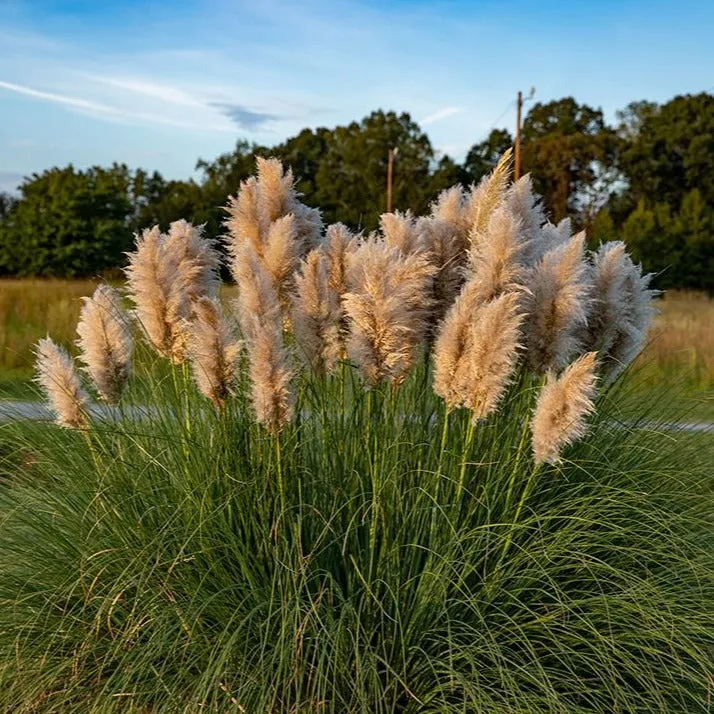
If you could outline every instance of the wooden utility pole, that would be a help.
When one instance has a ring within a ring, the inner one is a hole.
[[[387,182],[387,201],[386,212],[390,213],[392,209],[392,193],[393,171],[393,166],[395,150],[396,149],[390,148],[388,152]]]
[[[517,99],[517,117],[515,138],[514,165],[514,178],[516,181],[520,178],[521,172],[521,157],[520,153],[521,143],[521,117],[523,101],[522,92],[518,90]]]

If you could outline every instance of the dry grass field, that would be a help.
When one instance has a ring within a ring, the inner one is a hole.
[[[0,280],[0,397],[30,396],[27,384],[32,375],[33,347],[37,340],[49,333],[66,345],[73,343],[82,296],[91,294],[97,283],[93,281],[43,280],[9,280]],[[714,300],[702,294],[671,291],[658,302],[660,312],[647,347],[639,359],[639,377],[645,387],[655,387],[666,383],[680,388],[684,394],[700,396],[706,403],[697,413],[714,417]]]

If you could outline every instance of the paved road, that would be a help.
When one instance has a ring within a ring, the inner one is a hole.
[[[0,401],[0,422],[19,420],[50,420],[54,417],[47,406],[38,402],[14,401]],[[642,426],[660,430],[680,430],[693,433],[705,433],[710,432],[714,434],[714,423],[702,422],[681,423],[671,422],[658,423],[652,422]],[[111,417],[114,411],[111,407],[94,403],[90,408],[90,415],[95,418],[102,419]],[[133,407],[139,417],[147,411],[140,407]]]

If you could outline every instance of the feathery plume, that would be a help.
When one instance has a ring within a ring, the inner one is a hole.
[[[531,424],[533,453],[536,463],[558,463],[563,448],[584,436],[587,430],[586,419],[594,410],[594,399],[596,391],[595,359],[597,353],[591,352],[583,355],[565,369],[561,375],[557,377],[549,373],[545,384],[538,397]]]
[[[336,364],[343,356],[344,347],[340,326],[342,315],[339,294],[329,287],[329,259],[320,247],[311,251],[302,265],[300,274],[295,279],[296,293],[293,299],[292,323],[296,340],[301,349],[302,356],[309,365],[319,373],[332,373]]]
[[[89,399],[82,387],[72,359],[63,348],[59,346],[48,337],[40,340],[36,348],[36,382],[42,387],[48,398],[50,405],[56,416],[57,423],[64,427],[76,429],[86,428],[88,424],[87,410],[89,403]]]
[[[262,244],[268,229],[269,221],[260,207],[258,182],[256,177],[251,177],[241,183],[236,196],[229,196],[227,209],[228,217],[224,224],[228,230],[226,241],[229,256],[234,259],[244,241],[248,241],[259,254],[262,250]]]
[[[583,341],[587,348],[597,350],[606,372],[611,379],[615,378],[636,356],[644,343],[649,325],[655,313],[652,300],[658,292],[648,288],[651,276],[642,274],[641,266],[635,265],[627,253],[624,243],[616,240],[602,245],[594,255],[591,271],[592,281],[592,305]]]
[[[324,250],[329,262],[329,287],[341,298],[347,291],[346,273],[348,256],[358,247],[359,239],[353,234],[341,223],[328,226],[325,237]]]
[[[291,420],[293,412],[293,397],[289,386],[293,375],[289,363],[289,355],[283,344],[281,328],[279,324],[265,322],[255,317],[249,331],[251,337],[247,344],[249,361],[249,374],[252,386],[252,401],[257,421],[275,435]]]
[[[220,264],[220,255],[215,246],[215,241],[203,237],[203,226],[196,227],[184,220],[171,222],[168,234],[165,240],[165,251],[171,258],[175,262],[180,284],[184,285],[191,303],[195,302],[200,296],[216,297],[220,283],[218,272]]]
[[[262,261],[250,243],[245,243],[238,249],[233,265],[233,274],[238,287],[238,297],[235,304],[239,322],[244,338],[249,340],[256,319],[262,322],[280,324],[281,320],[280,301],[271,279]]]
[[[468,248],[470,225],[466,210],[466,198],[462,185],[457,185],[441,192],[436,200],[431,206],[431,217],[443,221],[449,225],[455,233],[458,241],[464,251]]]
[[[470,229],[471,235],[484,232],[488,226],[491,215],[505,198],[506,188],[511,176],[512,166],[512,149],[508,149],[502,156],[493,171],[482,179],[478,185],[472,187],[466,199],[465,211]]]
[[[397,248],[405,255],[423,250],[422,236],[417,229],[417,222],[410,210],[403,213],[399,212],[385,213],[380,216],[380,227],[386,245]]]
[[[514,290],[521,284],[524,272],[523,265],[524,250],[528,246],[525,242],[520,220],[505,206],[501,206],[492,212],[485,231],[472,233],[472,246],[469,254],[470,272],[479,287],[482,301],[489,301],[503,292]]]
[[[241,348],[240,342],[236,339],[232,326],[223,313],[218,300],[204,295],[194,303],[188,348],[195,380],[200,391],[213,402],[216,407],[222,408],[227,398],[232,394],[238,356]]]
[[[535,371],[542,372],[552,368],[562,368],[577,351],[580,345],[579,334],[587,320],[586,309],[588,286],[584,278],[586,271],[584,256],[585,233],[581,232],[562,245],[548,251],[536,266],[530,270],[526,281],[528,288],[524,293],[524,306],[527,316],[524,327],[525,343],[529,363]]]
[[[124,388],[131,370],[133,347],[133,340],[128,318],[121,306],[121,297],[117,289],[105,284],[98,286],[91,298],[84,297],[77,329],[80,357],[85,365],[84,369],[93,381],[102,397],[109,403],[115,403]]]
[[[293,286],[293,275],[299,264],[298,245],[296,240],[295,221],[293,214],[289,214],[276,219],[271,223],[263,250],[263,262],[278,295],[281,305],[286,309],[289,305],[289,295]]]
[[[505,293],[486,303],[479,302],[477,291],[471,291],[467,285],[444,320],[434,348],[434,391],[445,400],[449,410],[459,407],[467,407],[472,413],[474,421],[486,417],[496,409],[510,380],[518,358],[519,339],[522,316],[519,310],[519,295],[515,293]]]
[[[190,303],[186,275],[179,272],[174,258],[166,249],[166,236],[160,233],[159,227],[144,230],[136,239],[136,250],[128,254],[129,264],[125,270],[130,295],[136,306],[136,314],[147,336],[160,355],[170,358],[174,363],[182,363],[185,357],[186,335],[186,321],[190,315]]]
[[[465,256],[459,236],[453,226],[445,221],[434,217],[418,219],[416,227],[421,236],[421,240],[426,254],[435,269],[432,291],[434,322],[441,320],[458,295],[464,280],[463,272]]]
[[[434,269],[424,255],[419,253],[406,256],[398,249],[370,239],[359,246],[349,257],[347,276],[351,291],[344,295],[343,304],[350,326],[347,348],[349,356],[358,366],[365,381],[372,385],[386,378],[393,383],[399,383],[414,361],[417,349],[425,332],[430,304],[429,293]]]
[[[542,205],[540,196],[534,193],[531,176],[527,174],[511,185],[505,193],[504,203],[508,208],[520,221],[523,234],[523,241],[527,246],[525,261],[530,264],[534,264],[550,246],[541,250],[542,228],[546,222],[545,213]]]

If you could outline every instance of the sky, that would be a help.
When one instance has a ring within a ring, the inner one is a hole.
[[[436,149],[459,159],[494,127],[514,126],[516,91],[535,87],[535,102],[570,96],[603,110],[607,119],[614,122],[616,110],[639,98],[662,102],[678,94],[714,90],[713,0],[185,0],[0,0],[0,190],[14,190],[26,175],[71,163],[80,168],[122,162],[133,168],[157,169],[169,179],[193,176],[197,158],[210,159],[231,150],[239,138],[271,146],[307,127],[332,126],[358,120],[375,109],[406,111],[424,127]]]

